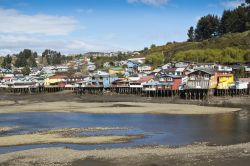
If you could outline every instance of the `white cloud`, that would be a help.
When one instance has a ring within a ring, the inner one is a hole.
[[[232,0],[234,1],[229,1],[221,2],[221,6],[222,6],[226,8],[235,8],[241,5],[241,4],[245,2],[244,0]]]
[[[31,15],[23,14],[13,9],[1,9],[0,7],[0,32],[3,33],[18,33],[35,34],[35,33],[47,35],[66,35],[75,30],[76,26],[79,23],[73,17],[63,16],[54,16],[42,14]]]
[[[147,5],[160,6],[167,4],[169,0],[128,0],[129,3],[142,3]]]
[[[14,9],[6,9],[0,8],[0,55],[12,54],[17,53],[26,48],[31,49],[40,53],[47,49],[53,49],[61,52],[65,54],[80,53],[91,51],[108,51],[123,50],[110,41],[106,41],[106,36],[96,39],[83,39],[79,36],[75,36],[80,33],[75,30],[81,30],[86,28],[72,17],[64,16],[56,16],[52,15],[42,14],[29,15],[21,13]],[[82,12],[86,14],[90,14],[94,11],[91,9],[84,10],[80,10],[77,12]],[[110,38],[114,37],[114,35],[107,36]],[[69,34],[73,32],[76,34]]]
[[[110,43],[103,42],[97,41],[87,41],[75,39],[63,39],[45,38],[41,35],[21,34],[15,35],[17,34],[0,34],[0,55],[12,54],[17,53],[26,48],[31,49],[38,52],[39,53],[43,52],[46,49],[53,49],[61,52],[65,54],[80,53],[82,53],[90,51],[106,51],[125,50],[117,46]]]

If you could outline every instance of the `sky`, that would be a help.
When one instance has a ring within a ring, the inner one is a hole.
[[[245,0],[0,0],[0,55],[3,55],[16,53],[26,48],[40,53],[46,49],[53,49],[61,52],[64,54],[77,54],[92,51],[108,52],[115,51],[132,51],[141,50],[145,47],[150,47],[151,44],[162,45],[174,41],[185,41],[187,38],[187,31],[190,26],[195,26],[199,17],[209,14],[218,14],[220,17],[224,9],[232,9],[241,4]]]

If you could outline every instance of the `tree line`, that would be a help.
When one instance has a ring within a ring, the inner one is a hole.
[[[231,10],[225,10],[223,13],[222,17],[215,15],[210,14],[206,16],[204,16],[199,19],[195,29],[192,25],[189,29],[187,34],[188,36],[188,41],[192,42],[195,41],[200,41],[208,39],[216,36],[220,36],[224,34],[229,33],[243,32],[249,30],[250,30],[250,0],[246,0],[245,2],[235,9]]]
[[[9,55],[9,54],[4,57],[3,56],[2,62],[0,65],[2,67],[7,69],[11,69],[12,67],[13,66],[18,67],[29,68],[36,67],[38,66],[37,61],[40,60],[42,65],[58,65],[63,63],[69,60],[71,60],[74,58],[71,56],[67,56],[63,55],[59,52],[52,50],[47,49],[42,53],[42,57],[38,57],[38,56],[37,52],[35,52],[29,49],[23,49],[25,50],[21,51],[17,54]]]

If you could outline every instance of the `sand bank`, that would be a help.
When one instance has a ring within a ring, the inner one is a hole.
[[[105,135],[89,136],[79,135],[80,133],[85,132],[91,132],[109,130],[125,130],[125,128],[90,128],[82,129],[76,128],[73,128],[69,129],[61,129],[38,132],[30,134],[16,135],[6,136],[0,137],[0,147],[7,146],[25,145],[36,144],[46,144],[57,143],[84,144],[96,144],[123,143],[135,139],[143,138],[143,136],[141,135]]]
[[[212,107],[182,104],[170,104],[148,103],[144,103],[122,102],[96,103],[92,103],[70,102],[59,102],[61,101],[53,102],[36,102],[36,103],[25,101],[19,101],[20,104],[11,105],[5,106],[0,106],[0,113],[7,113],[30,112],[80,112],[85,113],[106,114],[110,113],[115,114],[134,114],[132,113],[139,114],[143,113],[150,114],[211,114],[228,113],[240,110],[239,108]]]
[[[0,133],[7,132],[14,130],[19,127],[1,127],[0,125]]]
[[[37,165],[71,165],[75,166],[86,165],[127,165],[164,165],[167,163],[170,165],[234,165],[237,163],[240,165],[245,165],[249,164],[250,158],[250,143],[245,143],[247,144],[242,144],[226,146],[207,146],[202,144],[198,145],[192,145],[178,148],[158,147],[129,148],[123,149],[90,150],[88,151],[78,151],[69,149],[59,148],[52,148],[36,149],[0,155],[0,164],[13,165],[31,165],[35,163]]]

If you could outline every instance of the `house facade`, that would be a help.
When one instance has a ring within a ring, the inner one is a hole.
[[[214,70],[203,68],[205,69],[197,69],[189,74],[188,73],[188,78],[187,83],[185,87],[185,89],[212,89],[216,88],[217,84],[217,82],[214,75],[215,74]]]
[[[65,82],[66,84],[67,78],[66,76],[51,76],[47,78],[46,78],[44,82],[45,87],[54,86],[59,86],[59,83]]]

